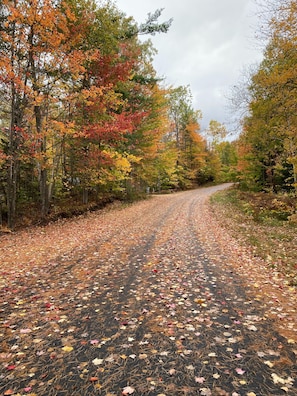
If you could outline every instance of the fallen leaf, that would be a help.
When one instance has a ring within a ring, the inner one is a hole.
[[[258,330],[256,326],[252,325],[251,325],[247,327],[249,328],[248,329],[251,331],[255,331],[256,332]]]
[[[128,386],[124,388],[123,387],[122,394],[123,395],[127,395],[131,394],[135,392],[135,389],[129,386]]]
[[[14,394],[15,392],[11,389],[9,389],[5,391],[3,395],[5,396],[9,396]]]
[[[61,349],[65,352],[71,352],[73,349],[73,347],[71,346],[65,346]]]
[[[273,381],[275,384],[282,383],[280,384],[285,384],[285,380],[277,375],[277,374],[274,373],[272,374],[271,375],[273,379]]]
[[[203,377],[195,377],[195,380],[196,382],[201,384],[205,382],[206,379]]]
[[[92,360],[92,363],[95,365],[99,365],[103,364],[104,361],[105,360],[96,358]]]
[[[23,334],[27,334],[32,332],[32,330],[28,328],[24,329],[20,329],[20,333]]]
[[[273,379],[273,382],[276,384],[281,383],[279,384],[283,384],[292,385],[294,383],[294,379],[290,377],[289,377],[286,379],[279,377],[276,373],[272,373],[271,375]]]
[[[208,388],[202,388],[200,389],[201,395],[202,396],[211,396],[212,394],[211,390]]]
[[[5,368],[9,371],[11,371],[15,369],[16,367],[16,365],[9,365]]]

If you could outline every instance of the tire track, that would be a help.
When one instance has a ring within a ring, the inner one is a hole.
[[[2,360],[0,392],[21,395],[33,392],[36,396],[120,395],[126,386],[136,395],[154,396],[161,395],[213,395],[246,396],[295,395],[297,368],[293,348],[276,332],[272,321],[265,316],[265,308],[260,299],[246,292],[241,278],[234,273],[224,254],[213,240],[208,246],[203,237],[206,228],[201,226],[205,199],[216,189],[212,187],[168,196],[161,196],[144,203],[138,203],[124,210],[108,214],[104,220],[99,216],[96,221],[101,222],[101,234],[76,250],[68,251],[51,261],[53,266],[47,271],[40,267],[36,277],[28,276],[17,278],[21,284],[7,284],[10,290],[16,285],[16,292],[10,297],[15,306],[3,305],[2,351],[0,356]]]

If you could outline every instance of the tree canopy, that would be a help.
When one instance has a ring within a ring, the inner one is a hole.
[[[260,189],[271,189],[275,191],[297,189],[297,72],[297,6],[296,1],[286,0],[276,4],[271,10],[272,15],[268,25],[268,40],[262,61],[257,70],[252,76],[250,85],[248,86],[249,94],[249,114],[244,120],[242,133],[239,140],[241,171],[241,181],[249,187]]]
[[[164,87],[153,66],[154,49],[149,39],[142,41],[138,36],[166,33],[170,27],[172,20],[161,22],[162,9],[150,13],[144,23],[139,24],[119,10],[112,2],[96,2],[92,0],[2,0],[0,4],[0,92],[2,100],[0,106],[0,185],[1,209],[9,227],[14,227],[17,218],[26,207],[39,207],[41,217],[46,217],[57,205],[66,200],[87,204],[91,201],[97,202],[107,197],[125,198],[147,191],[182,188],[189,188],[198,182],[211,154],[204,139],[200,133],[201,112],[192,108],[192,97],[189,87]]]

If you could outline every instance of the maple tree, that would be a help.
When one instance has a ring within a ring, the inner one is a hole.
[[[84,165],[78,162],[77,173],[80,180],[84,179],[85,188],[92,189],[99,186],[101,192],[107,189],[108,192],[123,190],[123,179],[114,177],[112,184],[110,178],[105,179],[111,169],[114,176],[118,174],[117,169],[119,162],[113,160],[119,157],[123,158],[130,163],[130,173],[137,177],[135,166],[142,160],[141,168],[145,167],[144,162],[146,155],[143,147],[151,147],[155,134],[151,119],[153,111],[152,99],[157,89],[155,74],[150,61],[151,48],[148,43],[140,44],[136,36],[126,37],[126,20],[124,20],[122,34],[117,31],[117,35],[124,38],[119,42],[114,43],[115,47],[109,47],[107,51],[99,51],[93,48],[94,42],[89,42],[89,50],[95,51],[85,67],[85,72],[76,106],[75,119],[80,128],[79,136],[84,151],[87,146],[87,152]],[[84,172],[90,176],[92,172],[92,184],[89,176],[86,180],[83,176]],[[97,158],[93,165],[88,161],[92,158]],[[100,153],[104,153],[104,158],[100,158]],[[96,47],[103,46],[96,42]],[[127,179],[129,175],[129,172],[125,172]],[[115,153],[111,155],[108,159],[108,153]],[[76,144],[75,150],[79,149]]]
[[[82,37],[79,47],[83,46],[90,56],[83,64],[84,68],[80,84],[74,84],[74,111],[71,118],[75,120],[77,132],[70,143],[69,158],[66,158],[65,177],[70,182],[72,190],[83,190],[84,202],[88,201],[88,192],[97,194],[124,191],[139,184],[148,184],[144,181],[149,165],[146,160],[152,157],[151,150],[159,136],[152,119],[158,116],[158,111],[153,109],[154,96],[158,96],[157,80],[151,63],[153,50],[149,42],[139,43],[138,34],[165,32],[169,27],[170,21],[160,24],[156,23],[161,11],[150,15],[147,22],[137,26],[131,18],[126,18],[113,5],[108,3],[97,8],[94,3],[89,4],[82,1],[73,3],[74,12],[86,32]],[[126,162],[126,168],[124,180],[119,167]],[[73,28],[77,30],[77,21]],[[117,162],[115,158],[123,158]]]

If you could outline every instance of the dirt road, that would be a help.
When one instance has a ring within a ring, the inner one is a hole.
[[[260,396],[297,394],[296,346],[279,334],[272,319],[267,315],[264,302],[247,287],[243,279],[233,270],[223,249],[215,244],[207,245],[206,234],[210,232],[203,216],[203,208],[209,195],[225,185],[156,197],[122,209],[107,210],[77,219],[2,237],[0,241],[1,263],[1,350],[0,395],[65,396],[121,395],[125,394],[158,396],[199,395]]]

